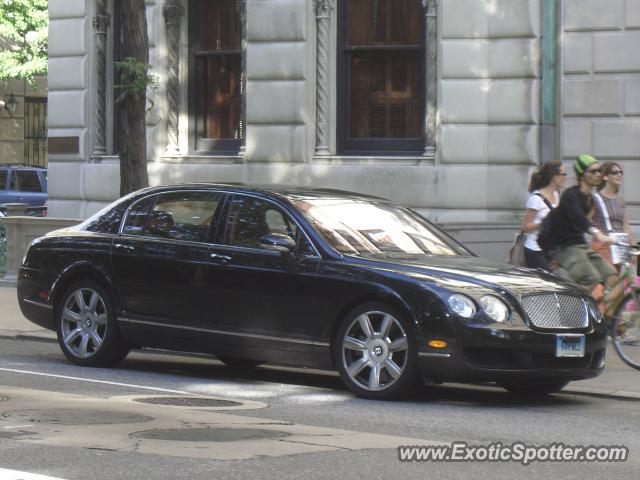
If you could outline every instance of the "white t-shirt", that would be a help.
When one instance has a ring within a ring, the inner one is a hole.
[[[535,194],[540,192],[536,190],[529,195],[526,205],[526,208],[536,210],[536,213],[532,222],[537,225],[540,224],[550,211],[548,206],[540,196]],[[541,249],[538,245],[537,240],[538,233],[535,231],[526,234],[524,245],[527,249],[535,251],[541,251]],[[553,208],[557,207],[559,200],[559,196],[557,192],[554,192],[554,202],[552,202]]]

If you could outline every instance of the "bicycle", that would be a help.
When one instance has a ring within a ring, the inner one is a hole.
[[[640,250],[630,249],[628,253],[628,258],[621,262],[617,280],[611,291],[619,291],[613,299],[609,300],[607,306],[603,308],[605,312],[613,311],[613,314],[604,316],[608,321],[609,332],[614,347],[618,355],[625,363],[633,368],[640,370],[640,286],[636,285],[636,274],[632,265],[629,261],[630,257],[640,257]],[[603,305],[603,299],[599,299],[599,305]]]

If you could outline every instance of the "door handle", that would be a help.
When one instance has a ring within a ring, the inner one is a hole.
[[[115,244],[115,249],[127,252],[133,252],[135,249],[135,247],[129,245],[121,244],[117,243],[119,244]]]
[[[218,263],[227,263],[233,259],[230,256],[213,253],[209,254],[210,258]]]

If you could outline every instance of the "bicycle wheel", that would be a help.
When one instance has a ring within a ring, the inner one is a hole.
[[[623,361],[630,366],[640,370],[640,311],[637,309],[640,304],[640,291],[634,290],[626,295],[614,314],[611,333],[615,350]]]

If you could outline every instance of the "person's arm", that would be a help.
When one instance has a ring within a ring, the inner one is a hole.
[[[635,243],[635,242],[632,230],[628,221],[626,210],[624,211],[623,228],[624,230],[627,234],[629,238],[629,244],[634,247]]]
[[[567,191],[563,196],[559,208],[563,208],[568,218],[575,222],[579,228],[585,232],[590,234],[598,241],[605,244],[610,244],[611,242],[608,236],[596,228],[587,217],[582,207],[580,199],[580,192],[577,190]]]
[[[541,224],[534,224],[534,220],[537,213],[537,210],[533,208],[526,208],[525,215],[523,220],[522,229],[526,233],[530,233],[539,230]]]

